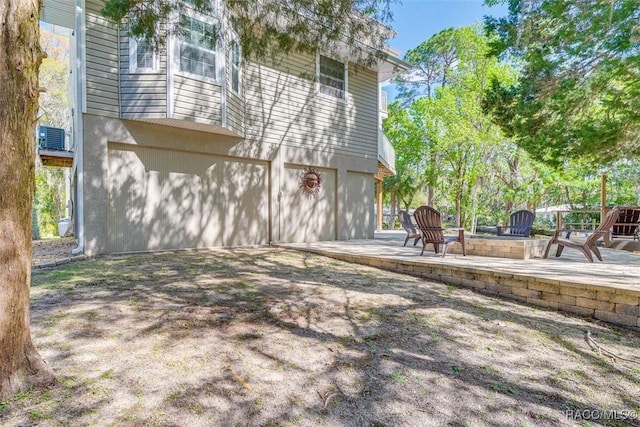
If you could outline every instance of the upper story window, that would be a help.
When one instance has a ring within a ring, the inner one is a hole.
[[[345,63],[338,61],[322,55],[319,55],[318,64],[318,72],[319,92],[326,95],[342,100],[346,100],[347,84],[347,68]]]
[[[212,19],[203,18],[192,16],[184,16],[181,21],[181,26],[178,38],[178,44],[179,71],[191,75],[210,80],[218,80],[217,39],[218,35],[217,28]]]
[[[239,42],[236,36],[231,40],[230,49],[230,70],[231,90],[236,93],[240,95],[241,85],[241,50]]]
[[[152,49],[146,41],[130,37],[129,42],[129,71],[133,73],[158,72],[158,60],[156,52]]]
[[[384,90],[380,90],[380,111],[384,113],[388,113],[388,98],[387,94]]]

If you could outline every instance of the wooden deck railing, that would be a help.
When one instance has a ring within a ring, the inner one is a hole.
[[[556,226],[557,230],[570,229],[595,230],[598,226],[600,222],[600,219],[596,220],[595,218],[585,218],[581,221],[575,222],[569,222],[565,221],[563,215],[569,213],[573,214],[574,213],[589,214],[600,213],[601,215],[601,210],[590,209],[585,209],[581,210],[560,210],[556,212],[557,217],[556,222]]]

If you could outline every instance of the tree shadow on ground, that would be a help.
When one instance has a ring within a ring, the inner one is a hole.
[[[72,265],[34,276],[32,322],[37,346],[62,379],[44,400],[36,391],[32,398],[6,403],[0,418],[8,426],[34,419],[33,410],[46,420],[145,425],[492,425],[570,425],[574,422],[563,415],[566,410],[636,410],[640,371],[619,359],[615,362],[590,351],[583,337],[586,328],[604,345],[622,354],[633,355],[640,346],[640,338],[636,332],[596,324],[430,281],[282,249],[240,249],[111,257]],[[591,420],[592,424],[614,425],[619,421]],[[84,409],[78,413],[69,412],[72,403]]]

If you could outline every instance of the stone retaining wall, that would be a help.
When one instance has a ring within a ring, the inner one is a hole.
[[[514,273],[510,273],[458,266],[429,264],[419,262],[343,254],[315,249],[300,249],[348,262],[357,263],[475,289],[483,293],[505,297],[537,306],[591,317],[611,323],[640,329],[640,290],[633,290],[596,285],[582,284],[560,280],[540,278]]]

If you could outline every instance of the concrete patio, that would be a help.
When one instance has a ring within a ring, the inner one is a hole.
[[[604,262],[589,263],[579,251],[566,248],[560,258],[555,258],[555,245],[551,250],[549,259],[514,259],[450,253],[444,258],[433,253],[432,245],[428,245],[424,255],[420,256],[421,245],[403,247],[405,232],[392,230],[376,232],[374,240],[331,241],[311,243],[283,244],[278,246],[320,254],[334,258],[414,275],[449,283],[474,288],[481,292],[502,296],[543,307],[592,317],[612,323],[640,329],[640,255],[629,251],[601,248]]]

